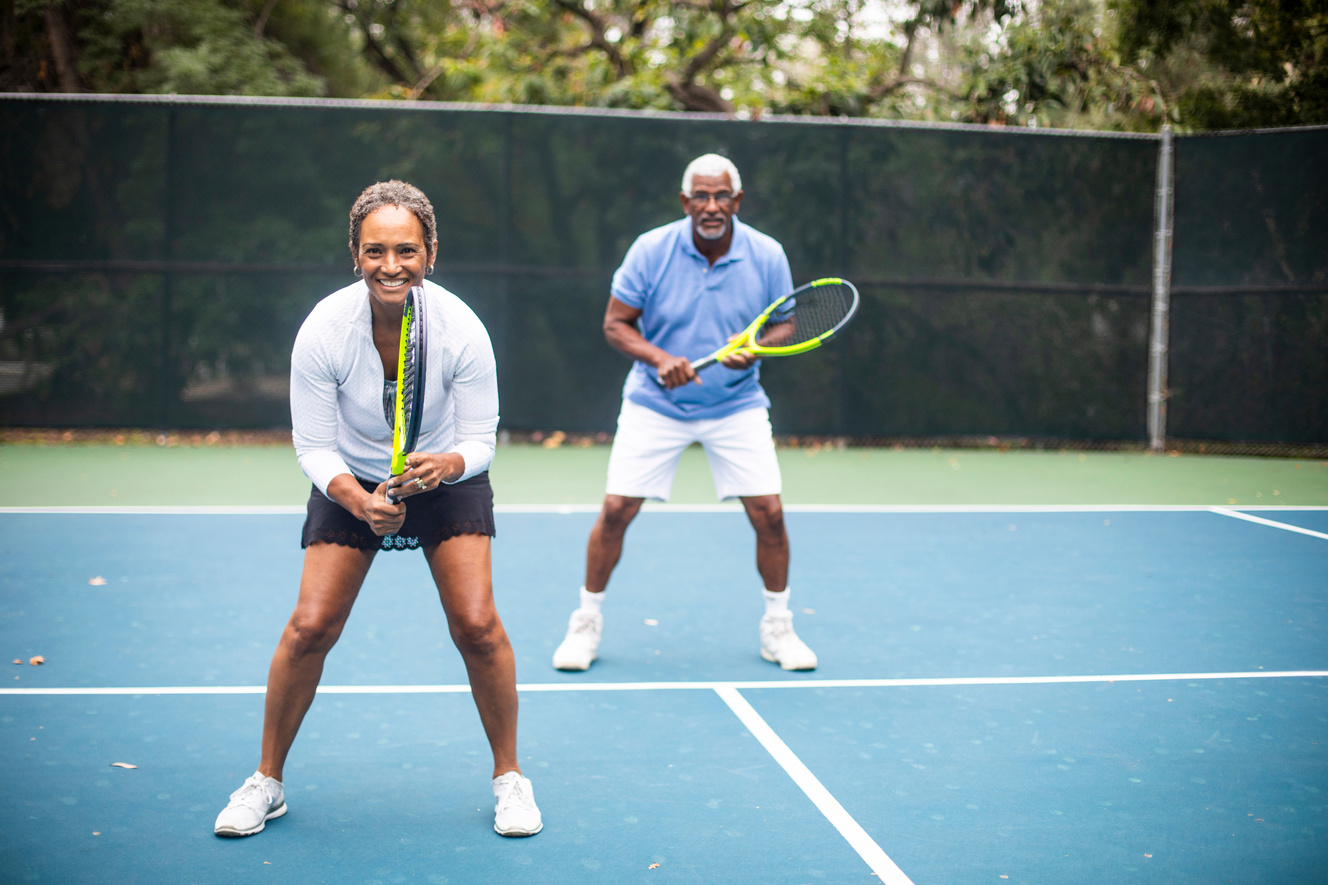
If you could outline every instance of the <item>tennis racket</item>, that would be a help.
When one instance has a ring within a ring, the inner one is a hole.
[[[755,354],[763,357],[796,355],[815,349],[833,337],[851,321],[857,311],[860,301],[856,288],[848,281],[837,278],[824,278],[807,283],[772,303],[740,334],[713,353],[692,363],[693,370],[698,371],[738,351]]]
[[[412,288],[406,295],[401,327],[394,418],[391,475],[398,475],[404,471],[406,456],[413,451],[418,439],[424,404],[427,357],[426,336],[427,323],[423,288]],[[396,497],[389,495],[395,503]]]

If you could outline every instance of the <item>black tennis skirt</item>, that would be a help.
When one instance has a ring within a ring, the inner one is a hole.
[[[361,520],[313,486],[307,506],[307,514],[302,533],[302,549],[319,542],[331,543],[362,549],[402,550],[428,547],[460,534],[483,534],[491,537],[496,535],[493,511],[493,495],[488,473],[484,472],[462,482],[438,487],[405,499],[407,511],[404,523],[396,534],[385,536],[375,535],[368,524]],[[377,489],[378,483],[356,478],[369,493]]]

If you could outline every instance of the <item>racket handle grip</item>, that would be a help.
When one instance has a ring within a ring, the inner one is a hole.
[[[699,371],[717,362],[714,356],[707,356],[697,361],[690,363],[694,371]]]

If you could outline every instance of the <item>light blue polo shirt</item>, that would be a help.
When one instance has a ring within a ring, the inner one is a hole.
[[[693,244],[690,216],[645,233],[632,244],[612,281],[612,296],[642,312],[637,326],[647,341],[674,355],[697,360],[720,348],[733,335],[743,330],[768,304],[793,289],[789,263],[779,242],[733,218],[733,237],[729,251],[712,266]],[[701,385],[690,383],[668,392],[658,382],[655,368],[639,361],[634,364],[624,384],[623,397],[667,416],[682,419],[720,418],[753,407],[769,407],[770,402],[759,382],[759,363],[746,370],[731,370],[717,363],[700,371]]]

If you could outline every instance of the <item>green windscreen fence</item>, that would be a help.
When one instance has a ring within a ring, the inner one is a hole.
[[[707,117],[379,103],[254,100],[0,98],[0,425],[208,428],[289,426],[287,391],[290,347],[300,323],[317,300],[353,281],[347,243],[347,209],[367,183],[396,177],[418,184],[435,203],[441,248],[434,280],[465,299],[486,323],[498,354],[503,427],[512,430],[612,431],[628,361],[606,344],[600,330],[612,272],[637,234],[680,217],[678,182],[688,160],[711,150],[731,156],[744,176],[743,220],[783,243],[797,282],[838,275],[857,283],[865,303],[844,337],[815,353],[763,364],[776,432],[863,438],[1013,436],[1101,441],[1145,439],[1159,140],[1154,137],[773,119],[740,122]],[[1328,172],[1328,129],[1176,139],[1169,419],[1172,435],[1196,439],[1328,442]]]

